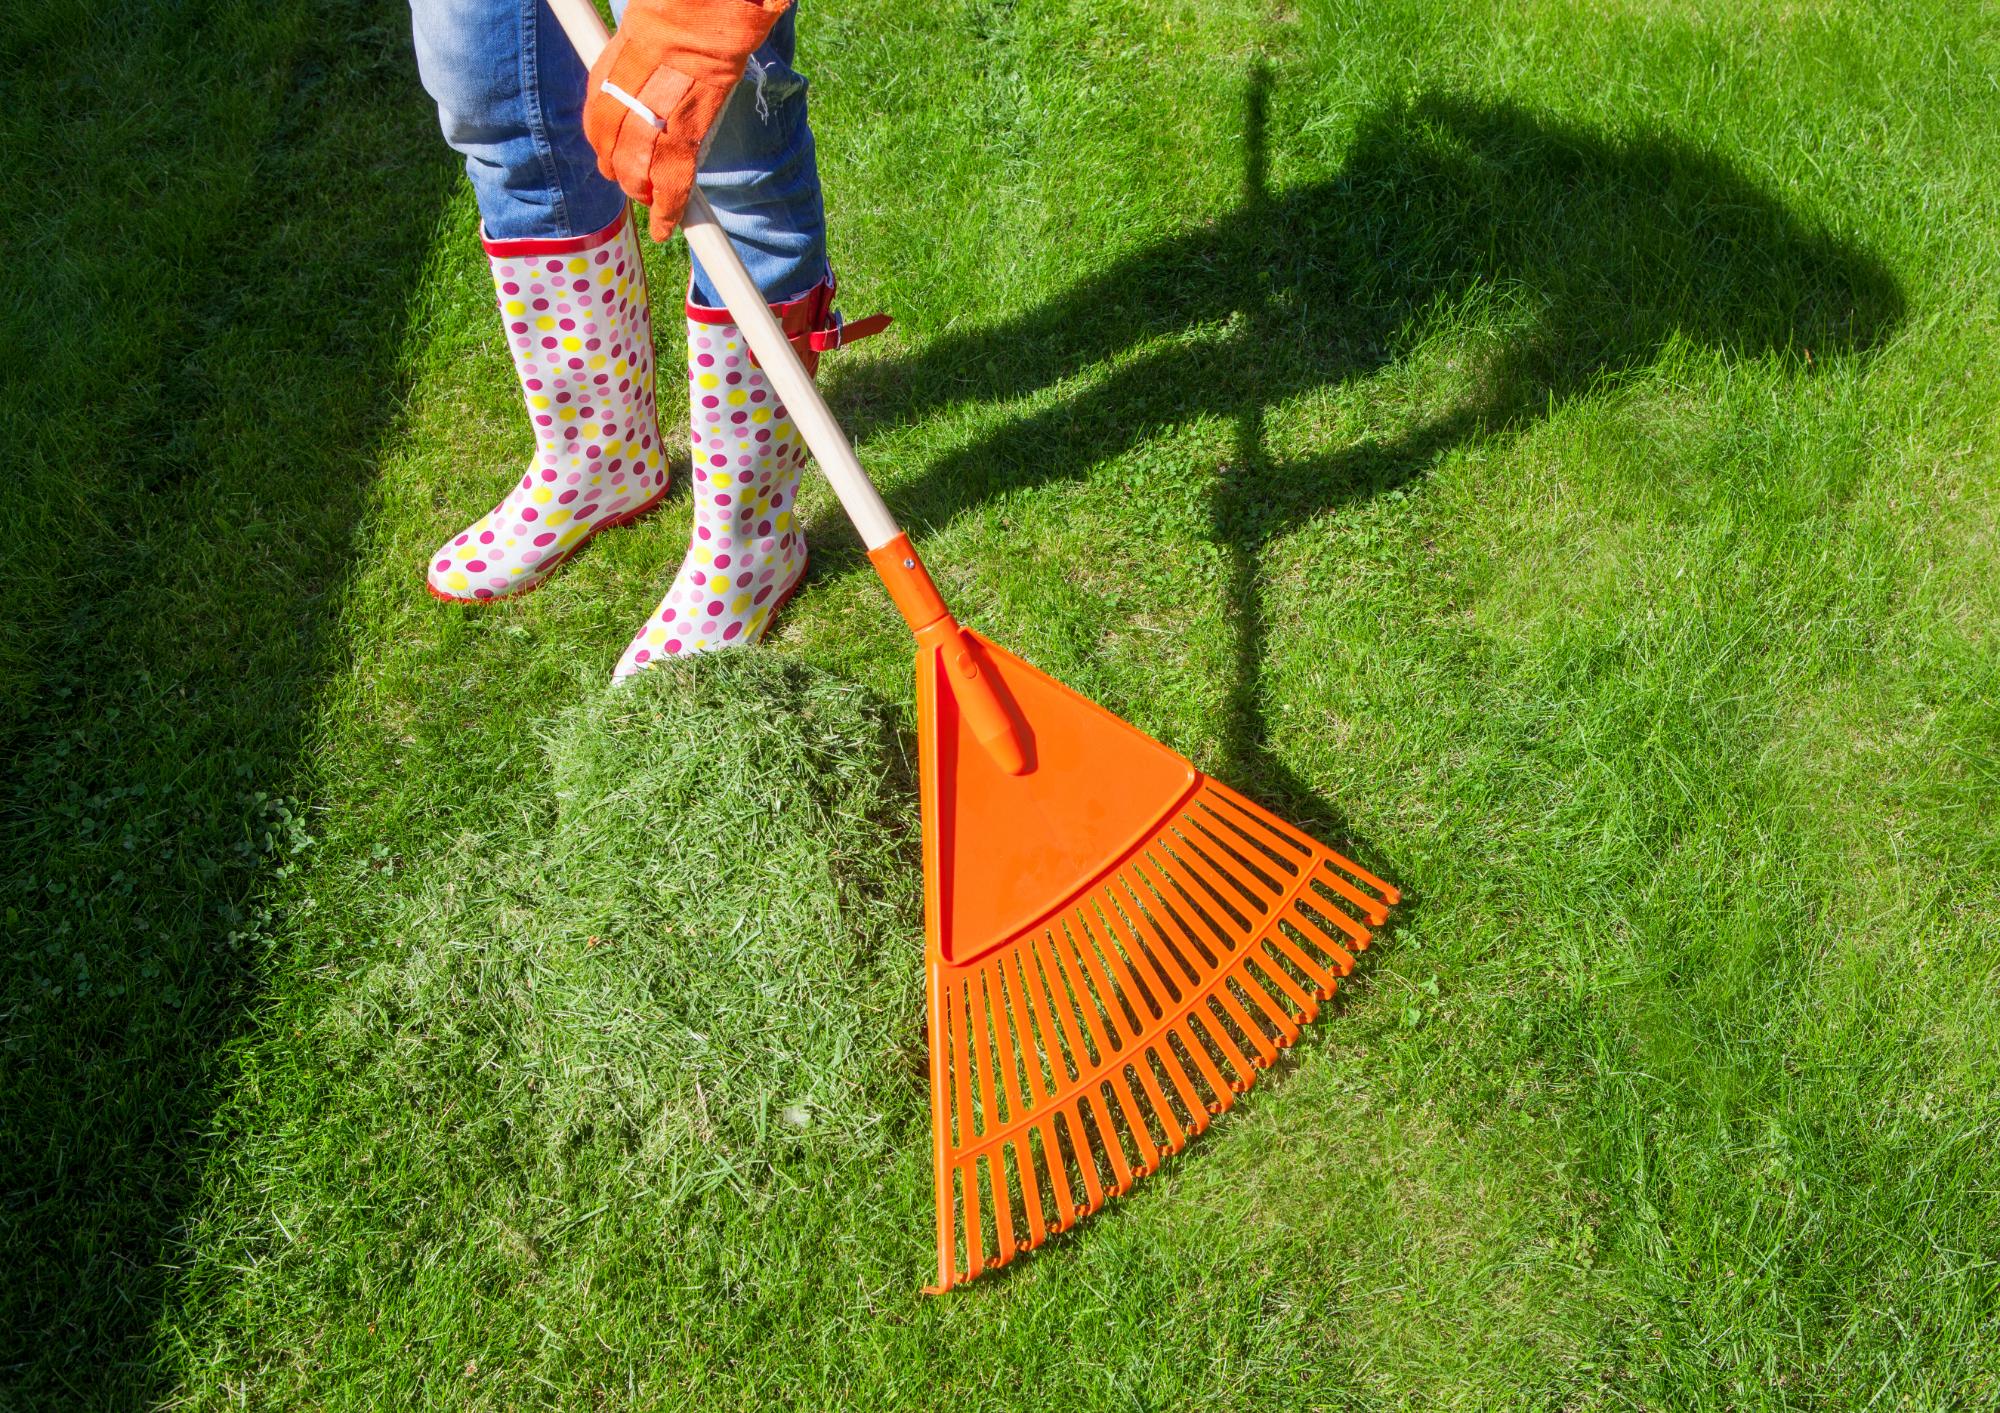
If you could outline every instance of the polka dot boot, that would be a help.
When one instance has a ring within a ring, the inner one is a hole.
[[[662,660],[759,641],[806,573],[807,549],[795,515],[795,498],[808,451],[727,311],[689,304],[687,310],[693,528],[691,542],[672,585],[620,659],[613,678],[620,681]],[[844,325],[832,312],[833,284],[830,277],[804,296],[773,308],[812,372],[820,352],[877,331],[889,321],[882,315]]]
[[[538,445],[531,463],[499,505],[440,547],[429,561],[428,588],[435,597],[454,602],[474,602],[521,594],[538,586],[597,532],[636,519],[654,507],[666,494],[666,462],[658,431],[650,312],[637,232],[628,216],[602,231],[577,239],[485,241],[506,334]]]

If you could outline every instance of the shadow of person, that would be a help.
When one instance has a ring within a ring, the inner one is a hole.
[[[0,221],[19,255],[0,306],[0,423],[12,458],[0,494],[11,554],[0,628],[0,1005],[7,1017],[0,1061],[7,1122],[0,1126],[0,1408],[147,1408],[173,1398],[187,1346],[176,1342],[220,1276],[200,1224],[205,1185],[229,1151],[235,1039],[252,1032],[285,935],[274,898],[308,842],[300,799],[315,788],[314,721],[348,644],[340,618],[382,465],[401,434],[410,328],[441,217],[462,180],[412,70],[407,13],[381,0],[328,0],[302,12],[109,4],[83,30],[63,7],[22,5],[4,84],[24,173]]]
[[[1337,507],[1410,482],[1448,453],[1479,439],[1502,438],[1654,361],[1677,338],[1735,359],[1777,358],[1796,371],[1871,349],[1902,316],[1902,296],[1885,266],[1861,248],[1809,226],[1727,161],[1661,134],[1610,135],[1552,121],[1515,104],[1432,93],[1379,108],[1360,121],[1345,162],[1333,177],[1273,193],[1266,179],[1268,71],[1256,67],[1247,86],[1245,200],[1217,222],[1138,251],[1016,319],[937,340],[913,358],[853,370],[840,399],[861,409],[859,432],[954,404],[1017,398],[1115,361],[1085,392],[1017,420],[938,462],[893,497],[908,523],[934,528],[987,498],[1016,488],[1085,475],[1144,440],[1204,417],[1234,421],[1235,456],[1213,473],[1212,531],[1229,556],[1235,658],[1217,772],[1336,841],[1347,835],[1337,816],[1270,754],[1258,681],[1269,644],[1259,568],[1272,541]],[[1466,395],[1387,437],[1321,453],[1287,456],[1278,408],[1305,393],[1388,370],[1448,319],[1461,328],[1472,309],[1493,347]]]

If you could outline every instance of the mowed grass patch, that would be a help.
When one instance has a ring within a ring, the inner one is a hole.
[[[1135,1350],[1114,1389],[1283,1388],[1293,1342],[1334,1324],[1438,1363],[1436,1383],[1502,1386],[1506,1368],[1572,1353],[1595,1315],[1580,1306],[1552,1333],[1548,1301],[1564,1306],[1575,1232],[1540,1140],[1517,1123],[1481,1124],[1452,1141],[1370,1078],[1366,1044],[1336,1069],[1325,1049],[1218,1127],[1232,1143],[1194,1158],[993,1290],[1009,1312],[995,1347],[989,1306],[924,1299],[909,1276],[929,1262],[929,1118],[920,979],[912,782],[894,712],[862,690],[773,655],[738,655],[655,672],[627,692],[589,695],[545,724],[483,821],[450,823],[420,859],[353,854],[339,933],[314,939],[325,964],[270,1019],[316,1059],[313,1083],[252,1076],[218,1121],[234,1135],[210,1175],[241,1204],[195,1237],[217,1256],[207,1318],[263,1335],[214,1353],[185,1348],[190,1376],[269,1397],[511,1406],[541,1397],[651,1404],[726,1380],[746,1407],[769,1400],[932,1402],[1016,1369],[1055,1397],[1097,1342],[1072,1322],[1079,1301],[1134,1338],[1163,1311],[1217,1330],[1222,1344],[1198,1365],[1175,1349]],[[1380,1106],[1393,1122],[1344,1135],[1318,1131],[1325,1106]],[[1472,1297],[1483,1307],[1477,1348],[1458,1347],[1461,1325],[1420,1311]],[[1399,1266],[1392,1289],[1357,1287],[1338,1271],[1364,1252]],[[1349,1174],[1338,1207],[1309,1192],[1329,1160]]]

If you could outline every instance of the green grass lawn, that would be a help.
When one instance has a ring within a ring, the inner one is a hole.
[[[0,1114],[0,1407],[399,1408],[1340,1408],[1956,1409],[2000,1406],[2000,39],[1991,4],[1340,3],[813,0],[801,25],[848,312],[895,311],[893,333],[829,361],[828,394],[963,618],[1404,886],[1399,920],[1307,1042],[1163,1175],[1003,1275],[934,1300],[909,641],[823,486],[805,498],[815,573],[767,647],[605,689],[612,664],[680,558],[687,502],[601,541],[526,601],[469,612],[422,593],[425,552],[490,504],[527,448],[467,193],[416,82],[403,9],[373,0],[195,0],[172,7],[24,0],[0,24],[9,278],[0,304],[6,575],[0,578]],[[678,246],[652,252],[663,362],[677,363]]]

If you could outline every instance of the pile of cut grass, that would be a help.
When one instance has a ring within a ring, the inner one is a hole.
[[[928,1129],[918,987],[919,876],[910,857],[913,797],[892,718],[862,690],[769,655],[731,655],[655,671],[618,693],[592,693],[545,724],[537,752],[514,762],[484,818],[447,831],[420,862],[371,857],[349,886],[378,893],[366,936],[316,936],[324,979],[291,1002],[299,1043],[317,1057],[315,1083],[275,1093],[253,1083],[221,1121],[241,1133],[214,1174],[268,1213],[256,1230],[196,1233],[237,1274],[213,1314],[243,1320],[280,1290],[289,1314],[317,1330],[300,1394],[330,1378],[376,1406],[399,1406],[467,1380],[504,1405],[548,1384],[574,1393],[658,1374],[588,1338],[546,1343],[537,1330],[654,1327],[650,1355],[683,1372],[744,1358],[781,1310],[847,1303],[857,1279],[877,1288],[903,1284],[925,1258]],[[491,1298],[527,1318],[493,1324],[476,1313]],[[430,1317],[452,1309],[465,1316],[441,1342]]]

